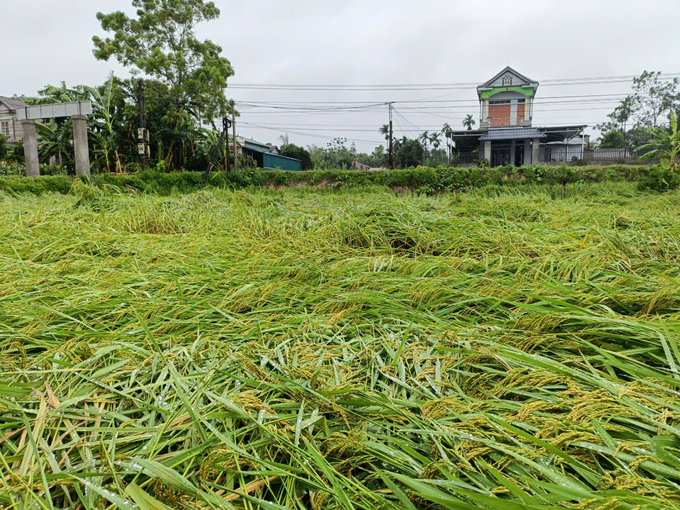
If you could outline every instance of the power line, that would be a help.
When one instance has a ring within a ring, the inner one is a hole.
[[[430,90],[463,89],[476,88],[482,81],[477,82],[440,83],[424,84],[332,84],[274,84],[252,83],[233,84],[228,87],[235,89],[308,91],[314,90],[321,91],[364,91],[387,90],[393,91],[398,90]],[[638,76],[635,75],[592,77],[545,79],[538,82],[543,86],[562,86],[608,84],[629,82]],[[662,73],[659,78],[665,80],[680,77],[680,73]]]
[[[306,136],[316,138],[321,138],[331,140],[337,137],[330,137],[324,136],[314,133],[308,133],[296,131],[282,129],[278,126],[276,127],[272,127],[265,125],[256,124],[242,121],[240,124],[245,125],[256,128],[270,130],[275,131],[286,134],[296,134],[302,136]],[[349,141],[364,143],[376,144],[380,144],[384,142],[382,142],[371,140],[354,139],[342,137]],[[376,128],[375,132],[379,132]],[[329,131],[327,129],[323,131]]]
[[[248,106],[263,106],[274,105],[278,106],[295,105],[346,105],[346,104],[359,106],[363,105],[378,106],[383,106],[390,102],[397,104],[424,103],[473,103],[478,104],[478,101],[470,99],[446,100],[420,99],[412,100],[374,101],[250,101],[244,100],[236,101],[237,104]],[[552,99],[558,99],[609,98],[613,99],[624,98],[629,94],[625,92],[620,93],[598,94],[583,94],[552,96],[545,96],[533,99],[536,102]]]

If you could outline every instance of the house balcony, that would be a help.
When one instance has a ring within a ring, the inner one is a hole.
[[[532,127],[532,119],[530,118],[526,119],[522,116],[517,118],[501,117],[496,118],[492,117],[489,117],[485,120],[481,121],[480,126],[481,129],[497,128],[502,127]]]

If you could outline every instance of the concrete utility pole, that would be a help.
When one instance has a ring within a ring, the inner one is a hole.
[[[389,168],[392,169],[394,168],[393,153],[393,131],[392,108],[392,103],[388,103],[389,111],[389,138],[388,142],[389,160]]]
[[[36,128],[34,120],[21,120],[23,131],[23,143],[26,166],[26,172],[27,176],[40,176]]]
[[[232,122],[233,132],[234,154],[234,171],[237,172],[238,170],[238,154],[237,147],[236,130],[235,107],[235,103],[232,103]]]
[[[75,167],[76,175],[90,177],[90,167],[89,152],[87,130],[87,117],[84,115],[73,115],[72,118],[74,137]]]
[[[229,142],[229,121],[228,117],[223,117],[223,131],[225,138],[226,147],[225,158],[225,172],[229,172],[230,163]]]
[[[138,146],[141,155],[142,167],[146,170],[148,162],[147,152],[147,143],[148,137],[146,131],[145,102],[145,93],[143,80],[140,80],[138,84],[138,95],[139,117]]]

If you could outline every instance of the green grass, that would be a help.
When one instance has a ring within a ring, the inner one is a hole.
[[[396,509],[431,508],[537,509],[558,507],[588,509],[680,508],[680,193],[644,194],[627,182],[558,186],[484,187],[470,193],[427,197],[375,187],[334,192],[315,188],[220,190],[165,196],[144,195],[77,183],[69,193],[0,195],[0,506],[13,509],[94,508]]]

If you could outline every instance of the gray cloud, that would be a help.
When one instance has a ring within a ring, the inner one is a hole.
[[[508,64],[535,80],[640,74],[645,69],[680,73],[680,33],[677,29],[680,4],[677,0],[602,0],[567,2],[552,0],[526,0],[522,2],[491,0],[483,3],[467,1],[356,0],[250,0],[245,2],[217,0],[223,16],[199,29],[199,35],[219,43],[237,71],[232,83],[311,84],[370,84],[451,83],[484,81]],[[102,33],[95,18],[96,11],[132,10],[128,0],[23,0],[0,0],[5,45],[0,76],[0,95],[32,94],[45,85],[66,81],[69,85],[102,83],[110,71],[127,74],[116,62],[97,62],[92,55],[91,36]],[[281,131],[289,131],[292,142],[324,145],[329,137],[337,135],[367,142],[357,142],[358,149],[368,151],[382,139],[376,129],[387,120],[387,109],[327,114],[257,113],[243,109],[239,133],[274,143]],[[475,90],[432,91],[266,91],[234,89],[227,94],[239,101],[394,101],[440,97],[476,101]],[[467,112],[477,115],[477,108],[472,105],[466,110],[416,110],[398,107],[396,133],[412,136],[416,130],[435,129],[447,121],[455,128]],[[604,120],[613,102],[594,105],[568,105],[536,107],[535,124],[582,123],[592,124]],[[627,83],[580,86],[542,86],[537,97],[583,94],[625,94],[631,89]],[[264,125],[272,129],[253,128],[245,123]]]

